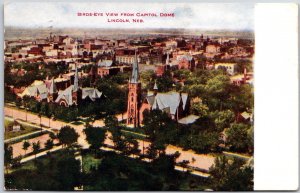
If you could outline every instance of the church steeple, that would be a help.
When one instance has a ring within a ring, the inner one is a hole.
[[[74,91],[77,91],[79,89],[78,80],[78,73],[77,64],[75,64],[75,69],[74,82]]]
[[[155,83],[153,88],[154,94],[155,96],[157,94],[158,88],[156,81],[155,79]]]
[[[140,117],[141,97],[141,84],[139,81],[138,63],[137,58],[137,54],[135,50],[135,57],[134,62],[132,66],[132,75],[129,81],[129,85],[128,88],[129,89],[128,93],[128,97],[127,116],[128,116],[127,121],[127,125],[131,125],[136,128],[137,127],[139,127],[140,123]]]
[[[56,93],[57,91],[56,85],[54,81],[54,77],[53,79],[52,77],[51,82],[49,90],[49,93],[52,94]]]
[[[168,65],[170,60],[169,57],[169,52],[167,52],[166,65]]]
[[[139,78],[138,65],[137,55],[137,51],[135,49],[135,56],[134,61],[132,66],[133,70],[132,69],[132,74],[131,78],[130,83],[137,83],[139,82]]]

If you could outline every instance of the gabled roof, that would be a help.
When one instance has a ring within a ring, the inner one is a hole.
[[[104,61],[99,60],[98,65],[98,67],[111,67],[113,63],[113,61],[111,60],[102,60]]]
[[[149,94],[146,99],[147,99],[147,101],[153,109],[157,109],[165,111],[168,110],[169,113],[173,115],[175,115],[179,107],[181,100],[183,104],[183,111],[186,107],[186,106],[188,95],[187,93],[183,93],[181,94],[177,92],[171,91],[173,92],[162,93],[158,93],[155,95],[149,93]]]
[[[245,119],[247,120],[247,119],[251,118],[252,115],[245,111],[242,113],[241,112],[241,116]]]
[[[184,59],[188,61],[190,61],[194,58],[190,55],[179,55],[177,58],[177,60],[181,60]]]
[[[35,81],[35,82],[26,88],[19,96],[23,97],[23,96],[27,95],[32,97],[33,96],[39,95],[40,97],[40,99],[44,99],[48,97],[47,96],[48,91],[46,85],[43,81]]]
[[[189,124],[194,123],[198,118],[199,120],[199,116],[194,115],[190,115],[188,116],[183,118],[177,121],[180,123],[183,124]]]
[[[49,93],[52,94],[57,92],[56,84],[55,83],[54,78],[52,78],[50,84]]]
[[[93,88],[82,88],[82,99],[86,99],[88,96],[92,101],[96,101],[94,100],[97,99],[101,98],[102,94],[103,93],[98,90],[99,89]]]
[[[71,106],[73,104],[72,95],[73,92],[77,90],[74,90],[74,86],[72,85],[70,86],[64,90],[62,91],[61,89],[58,93],[58,96],[55,101],[57,103],[62,99],[64,99],[67,103],[68,106]]]

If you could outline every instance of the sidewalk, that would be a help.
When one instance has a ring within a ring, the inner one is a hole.
[[[21,159],[20,163],[23,163],[34,159],[45,155],[48,153],[46,152],[50,152],[48,151],[52,152],[62,149],[62,145],[55,147],[49,150],[44,151],[37,154],[35,155],[37,156],[33,155],[29,156],[22,159]]]
[[[32,135],[37,134],[35,133],[39,133],[42,131],[38,130],[40,131],[36,131],[28,133],[18,136],[8,139],[4,140],[4,143],[7,143],[15,141],[26,137]],[[42,127],[39,126],[35,124],[21,120],[18,120],[20,123],[25,125],[33,127],[44,130],[51,132],[55,133],[54,132],[53,130],[52,132],[52,130],[42,126]],[[13,118],[6,116],[4,117],[11,120],[13,120]]]

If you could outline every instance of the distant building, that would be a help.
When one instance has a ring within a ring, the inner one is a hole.
[[[133,64],[134,62],[134,56],[132,55],[116,55],[116,61],[121,64],[123,63],[128,64]]]
[[[178,64],[178,68],[181,69],[186,69],[193,70],[195,67],[195,61],[193,57],[189,55],[179,55],[178,57],[177,55]]]
[[[220,45],[216,44],[209,44],[211,45],[207,45],[205,49],[206,53],[214,54],[219,53],[220,53],[220,47],[221,49]]]
[[[234,63],[219,63],[215,64],[215,69],[220,69],[224,68],[228,74],[233,75],[235,74],[236,64]]]
[[[118,67],[101,67],[103,68],[98,68],[97,72],[98,76],[100,76],[102,78],[105,76],[111,75],[115,75],[119,73],[117,72],[120,72],[120,68]]]

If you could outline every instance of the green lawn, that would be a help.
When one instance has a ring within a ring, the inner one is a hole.
[[[101,159],[99,159],[95,158],[93,154],[89,153],[85,154],[82,157],[82,164],[83,170],[85,173],[89,173],[91,168],[92,167],[96,167],[101,163]]]
[[[84,123],[79,121],[78,121],[75,121],[71,122],[71,124],[78,125],[82,125]]]
[[[7,139],[13,138],[18,136],[26,134],[31,132],[38,131],[38,128],[34,127],[33,127],[26,125],[21,124],[21,130],[17,132],[7,131],[5,131],[4,139],[6,140]],[[6,119],[4,120],[5,128],[9,127],[13,125],[13,121]]]

